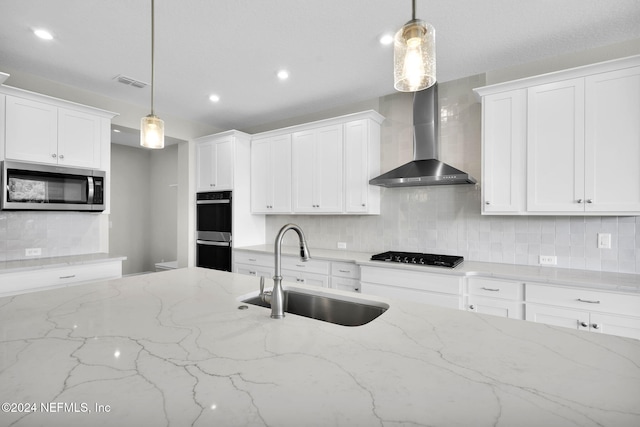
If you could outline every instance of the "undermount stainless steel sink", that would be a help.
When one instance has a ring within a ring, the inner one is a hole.
[[[385,312],[389,308],[388,304],[373,302],[359,302],[322,295],[291,290],[284,290],[284,312],[289,313],[345,326],[360,326],[368,323],[375,319]],[[241,301],[250,304],[270,308],[270,304],[266,302],[259,295]]]

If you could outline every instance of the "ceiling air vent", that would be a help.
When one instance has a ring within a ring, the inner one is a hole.
[[[119,75],[114,78],[120,83],[136,87],[137,88],[143,88],[149,85],[148,84],[148,83],[143,82],[124,75]]]

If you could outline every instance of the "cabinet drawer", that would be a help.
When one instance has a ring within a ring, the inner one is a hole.
[[[330,264],[328,261],[324,261],[316,260],[311,259],[305,262],[301,261],[299,257],[283,256],[281,261],[282,265],[282,269],[319,274],[325,275],[329,276]]]
[[[266,279],[271,279],[274,275],[273,267],[267,267],[256,265],[236,263],[234,265],[234,272],[240,274],[249,275],[259,277],[265,277]],[[271,283],[267,280],[266,283]]]
[[[372,295],[395,299],[427,304],[448,308],[462,309],[462,298],[457,295],[429,292],[418,290],[392,286],[361,282],[361,293],[368,295]]]
[[[308,285],[317,286],[328,288],[329,286],[329,279],[328,275],[319,274],[306,272],[301,272],[293,270],[289,270],[283,269],[282,273],[283,281],[293,283],[299,283]]]
[[[269,267],[274,268],[274,256],[273,254],[253,252],[247,251],[234,251],[234,261],[241,264],[261,266]]]
[[[355,279],[359,279],[360,275],[360,270],[358,266],[354,263],[332,262],[331,265],[331,274],[332,276],[348,278]]]
[[[400,269],[369,267],[367,266],[361,266],[361,282],[386,285],[391,286],[444,293],[458,295],[462,295],[462,277],[427,272],[413,271],[404,271]]]
[[[475,295],[493,298],[498,298],[514,300],[523,300],[523,283],[496,279],[473,277],[468,278],[468,291],[470,295]]]
[[[640,296],[605,292],[578,288],[568,288],[553,286],[548,286],[533,284],[526,284],[526,302],[533,302],[585,310],[635,316],[640,316]]]
[[[54,268],[46,268],[29,271],[10,273],[0,275],[0,295],[6,295],[15,294],[42,289],[60,287],[100,280],[104,280],[118,278],[122,276],[122,272],[121,261],[91,264],[87,264]]]

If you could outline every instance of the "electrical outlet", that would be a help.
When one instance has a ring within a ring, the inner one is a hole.
[[[609,233],[599,233],[597,234],[598,242],[598,248],[607,249],[611,249],[611,234]]]
[[[41,248],[26,248],[25,251],[25,256],[40,256],[41,254]]]
[[[346,249],[347,247],[347,246],[346,242],[337,242],[337,248],[340,249]]]
[[[539,258],[539,264],[542,265],[557,265],[557,257],[555,256],[548,256],[540,255]]]

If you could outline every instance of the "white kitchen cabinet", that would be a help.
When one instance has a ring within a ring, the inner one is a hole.
[[[640,66],[590,76],[585,79],[585,190],[584,199],[588,202],[584,205],[587,212],[640,213]]]
[[[527,210],[531,212],[583,212],[585,203],[584,186],[585,182],[584,131],[585,126],[584,111],[584,79],[580,78],[536,86],[528,89],[527,154]]]
[[[466,309],[469,311],[509,318],[523,320],[524,318],[524,284],[520,282],[489,278],[470,276],[467,280],[467,298]]]
[[[252,212],[264,214],[380,214],[380,187],[368,185],[368,181],[379,174],[380,156],[380,123],[385,119],[375,111],[366,111],[256,134],[252,140],[251,181]],[[276,147],[275,141],[279,141],[278,152],[274,154]]]
[[[360,268],[357,264],[350,262],[331,262],[331,277],[330,284],[331,288],[336,289],[353,292],[360,292]]]
[[[640,95],[640,55],[474,89],[483,99],[483,214],[576,215],[640,215],[640,128]],[[521,163],[516,150],[524,128],[526,131],[526,164]],[[523,104],[519,94],[526,90],[525,108],[516,107]],[[523,127],[522,121],[523,113],[527,114]],[[521,195],[527,203],[522,206]]]
[[[122,261],[119,259],[92,263],[71,265],[56,267],[47,267],[39,268],[27,271],[22,271],[0,274],[0,297],[19,294],[36,291],[90,283],[96,281],[113,279],[122,277]]]
[[[404,270],[400,268],[384,268],[361,265],[361,293],[435,305],[449,308],[462,309],[462,277],[454,275],[441,274],[424,271]]]
[[[640,296],[580,288],[572,288],[526,283],[526,320],[581,330],[586,330],[640,339]]]
[[[292,133],[292,168],[293,190],[292,197],[294,213],[342,213],[343,209],[343,125],[334,125]]]
[[[219,136],[212,135],[196,140],[196,156],[197,166],[196,177],[197,175],[196,189],[198,192],[209,191],[233,190],[233,167],[234,163],[233,148],[233,137],[229,135],[219,137]]]
[[[271,254],[263,254],[251,251],[233,250],[233,272],[241,274],[250,275],[258,277],[266,277],[265,286],[271,286],[269,281],[274,275],[274,256]]]
[[[67,166],[91,168],[100,168],[103,139],[103,127],[109,126],[109,119],[102,116],[34,100],[13,96],[6,96],[5,146],[5,158],[9,159]]]
[[[380,124],[370,119],[360,119],[344,124],[344,173],[345,213],[380,214],[380,187],[370,185],[368,181],[380,174],[380,151],[379,147],[380,133]]]
[[[291,170],[291,135],[285,134],[265,138],[253,139],[251,143],[251,212],[256,213],[290,213],[292,209],[291,198],[292,179]]]
[[[483,129],[482,138],[482,214],[520,213],[525,211],[525,198],[526,136],[526,90],[519,89],[485,96],[482,100]]]

